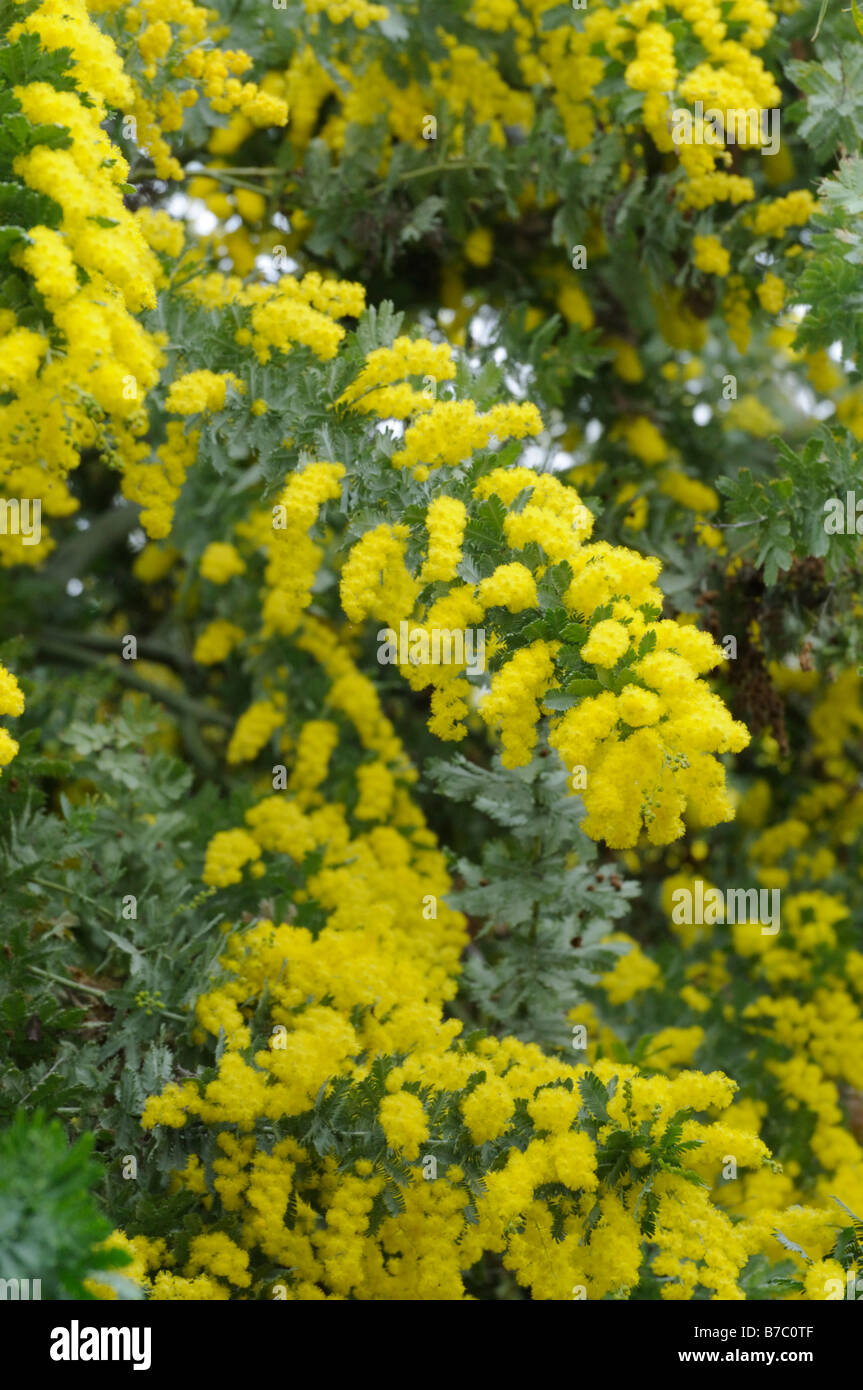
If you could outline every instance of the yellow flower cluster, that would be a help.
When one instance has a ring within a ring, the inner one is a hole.
[[[285,718],[283,709],[271,701],[266,700],[253,703],[239,718],[228,746],[227,761],[232,764],[253,760],[261,750],[274,732],[284,724]]]
[[[355,818],[360,821],[373,821],[385,823],[392,807],[396,789],[394,778],[389,768],[381,760],[358,767],[357,771],[358,799],[354,811]]]
[[[651,466],[664,461],[668,454],[668,447],[656,425],[646,417],[638,416],[629,420],[623,421],[612,430],[610,437],[624,439],[629,450],[646,465]]]
[[[237,390],[242,390],[242,384],[231,372],[219,374],[206,370],[201,370],[188,373],[176,379],[170,386],[166,401],[166,408],[174,414],[189,415],[208,411],[213,412],[221,410],[225,404],[228,385]]]
[[[181,421],[167,421],[166,438],[156,451],[154,462],[146,462],[143,456],[147,451],[145,446],[136,446],[133,454],[127,454],[121,484],[124,496],[142,507],[141,524],[152,539],[163,539],[170,534],[175,505],[183,486],[188,470],[195,461],[200,434],[196,429],[185,433]]]
[[[154,539],[168,535],[174,503],[195,450],[195,436],[171,431],[151,463],[141,439],[149,424],[142,406],[162,367],[161,335],[147,334],[136,316],[156,305],[156,290],[166,279],[156,252],[175,261],[183,252],[184,227],[167,214],[145,208],[130,214],[122,197],[130,168],[105,131],[108,109],[122,112],[140,146],[149,143],[158,174],[176,178],[183,174],[161,132],[180,129],[184,111],[199,95],[187,82],[198,80],[215,110],[242,109],[251,123],[285,124],[285,102],[237,79],[252,63],[248,55],[200,47],[211,42],[212,13],[186,0],[179,6],[148,0],[126,15],[116,43],[134,40],[145,63],[143,87],[124,71],[123,53],[92,20],[83,0],[43,0],[8,30],[9,41],[35,35],[42,50],[68,54],[68,74],[77,85],[66,92],[39,80],[11,89],[9,99],[30,125],[60,128],[66,141],[35,142],[13,161],[14,178],[56,208],[57,220],[30,227],[11,256],[33,286],[44,314],[22,326],[12,309],[0,312],[0,384],[7,397],[0,407],[1,481],[36,458],[43,461],[44,477],[38,489],[48,515],[65,515],[77,505],[63,490],[62,477],[77,466],[82,449],[96,447],[123,471],[123,491],[143,508],[142,522]],[[222,408],[227,383],[241,389],[233,374],[189,373],[171,387],[168,406],[182,414]],[[52,544],[48,538],[31,550],[3,543],[2,563],[32,562]],[[331,302],[333,295],[317,275],[299,293]],[[117,9],[120,0],[96,0],[88,9],[99,14]],[[358,312],[356,286],[349,308]],[[168,78],[180,79],[173,91]]]
[[[260,283],[246,287],[238,277],[215,272],[193,276],[181,292],[209,308],[232,306],[249,317],[249,323],[236,331],[238,343],[251,347],[261,362],[269,360],[273,346],[286,353],[294,343],[304,343],[324,359],[333,355],[346,330],[336,321],[343,315],[359,315],[365,302],[362,287],[350,282],[327,280],[315,271],[298,280],[284,276],[277,286]],[[170,534],[174,508],[189,469],[195,459],[200,435],[196,429],[185,433],[183,421],[167,421],[165,442],[159,446],[152,461],[148,460],[146,446],[128,437],[120,461],[124,496],[142,506],[141,522],[150,537],[161,540]],[[257,543],[265,542],[270,558],[268,583],[274,591],[266,613],[267,624],[273,624],[281,606],[286,608],[286,596],[305,592],[299,570],[307,571],[317,553],[310,540],[294,547],[286,542],[299,540],[295,524],[274,517],[271,530],[254,526]],[[218,373],[203,369],[183,373],[172,382],[167,395],[167,409],[182,416],[221,410],[231,403],[230,391],[244,398],[245,386],[232,371]],[[261,413],[257,402],[252,403],[252,413]]]
[[[260,858],[261,852],[260,845],[244,829],[217,832],[208,847],[203,875],[203,880],[207,885],[221,886],[242,881],[242,869],[244,865]]]
[[[475,228],[465,239],[463,251],[465,258],[469,263],[479,268],[487,266],[491,262],[494,245],[493,234],[489,228]]]
[[[78,464],[82,448],[131,446],[147,425],[141,402],[158,379],[162,353],[156,339],[143,329],[136,315],[156,304],[156,284],[162,273],[136,219],[124,205],[122,187],[129,169],[103,128],[108,107],[126,107],[132,92],[117,51],[93,23],[82,0],[44,0],[7,31],[10,42],[24,35],[37,36],[42,50],[69,50],[68,73],[77,86],[64,92],[40,80],[12,87],[6,98],[30,126],[55,126],[67,132],[66,143],[34,143],[13,159],[13,178],[56,210],[56,221],[31,226],[11,256],[43,306],[39,318],[28,314],[26,328],[11,309],[0,314],[0,375],[11,398],[0,405],[0,476],[20,465],[44,459],[47,478],[60,479]]]
[[[746,353],[751,337],[751,316],[749,306],[749,297],[743,278],[738,275],[731,275],[728,279],[723,300],[722,311],[727,325],[729,337],[739,352]]]
[[[337,351],[345,330],[336,322],[336,316],[346,314],[359,315],[364,305],[364,292],[361,286],[340,282],[341,300],[327,293],[327,282],[310,275],[298,282],[292,276],[285,276],[262,302],[255,304],[251,312],[251,330],[239,330],[238,341],[245,342],[247,334],[259,361],[266,364],[271,358],[273,348],[287,353],[295,343],[308,347],[322,360],[330,360]]]
[[[135,217],[148,244],[152,249],[169,259],[176,260],[181,256],[185,245],[185,234],[183,224],[164,210],[156,210],[143,206],[136,211]]]
[[[535,577],[527,567],[518,561],[497,566],[492,574],[480,582],[477,589],[477,597],[481,605],[486,609],[496,606],[504,607],[514,614],[537,605],[538,599]]]
[[[728,275],[730,268],[730,255],[718,237],[711,235],[693,236],[692,244],[694,265],[700,270],[723,277]]]
[[[388,1145],[401,1153],[407,1160],[414,1160],[418,1157],[421,1145],[429,1136],[429,1128],[424,1107],[419,1099],[409,1091],[398,1091],[383,1097],[379,1112],[379,1117]]]
[[[455,375],[455,365],[449,344],[434,344],[424,339],[414,339],[397,336],[391,348],[377,348],[368,353],[361,371],[340,396],[337,404],[383,417],[404,418],[415,412],[429,409],[436,397],[438,383],[449,380]],[[408,379],[422,377],[425,388],[420,392],[411,386]]]
[[[758,924],[677,923],[671,915],[674,893],[702,878],[705,897],[714,885],[691,866],[664,879],[662,901],[686,981],[672,1005],[679,1020],[681,1002],[692,1014],[655,1035],[644,1058],[660,1071],[673,1073],[679,1061],[695,1065],[708,1049],[709,1024],[740,1022],[739,1050],[746,1054],[749,1079],[728,1120],[756,1136],[769,1117],[771,1142],[784,1168],[745,1173],[717,1183],[717,1199],[751,1228],[754,1252],[787,1259],[775,1232],[803,1247],[809,1260],[792,1252],[807,1297],[823,1297],[821,1260],[830,1253],[843,1220],[834,1198],[856,1212],[863,1200],[863,1150],[855,1111],[863,1086],[863,964],[850,911],[842,898],[817,886],[835,872],[838,856],[859,843],[863,828],[863,804],[855,761],[842,755],[859,741],[861,681],[852,668],[823,689],[815,673],[773,666],[770,673],[777,685],[811,701],[810,723],[814,739],[829,737],[834,771],[823,781],[817,752],[808,764],[816,776],[778,820],[767,779],[755,781],[740,804],[739,819],[750,831],[762,830],[748,845],[749,862],[759,885],[782,890],[780,932],[763,935]],[[589,1058],[614,1046],[615,1010],[642,989],[654,990],[654,1010],[671,991],[660,961],[648,958],[635,944],[598,983],[604,997],[600,1017],[578,1013],[592,1039]],[[739,1138],[717,1153],[711,1179],[728,1154],[740,1158]],[[692,1159],[697,1168],[711,1156],[709,1140]],[[739,1008],[741,981],[746,980],[750,1002]]]
[[[419,584],[409,573],[403,561],[410,528],[400,523],[392,526],[385,523],[365,533],[352,549],[342,569],[340,590],[343,608],[351,623],[359,623],[367,617],[390,618],[395,625],[411,612],[419,589]]]
[[[0,715],[18,716],[24,711],[24,699],[14,675],[0,663]],[[7,766],[12,760],[18,751],[19,746],[4,727],[0,725],[0,768]]]
[[[132,69],[141,71],[142,80],[129,78],[130,92],[123,103],[117,103],[127,120],[134,120],[134,138],[141,152],[147,152],[159,179],[181,179],[184,173],[167,137],[182,129],[185,111],[204,97],[215,112],[236,114],[231,118],[242,122],[246,134],[260,126],[285,126],[289,111],[282,97],[269,90],[271,83],[242,82],[240,78],[252,66],[252,58],[244,52],[223,50],[216,45],[227,31],[217,28],[219,14],[189,0],[141,0],[132,8],[122,0],[90,0],[89,9],[96,14],[123,10],[118,42],[129,49]]]
[[[436,402],[406,429],[402,448],[392,456],[393,466],[412,468],[416,477],[423,481],[432,469],[445,465],[454,467],[468,459],[475,450],[485,448],[493,437],[502,443],[509,438],[521,439],[541,432],[542,422],[537,408],[532,403],[495,405],[483,415],[472,401],[447,400]]]
[[[617,692],[607,689],[553,719],[550,740],[568,767],[587,768],[585,832],[619,849],[635,845],[643,827],[652,843],[665,844],[684,833],[683,812],[705,826],[733,818],[717,753],[741,751],[749,736],[699,678],[718,664],[722,654],[708,635],[674,622],[649,620],[644,609],[662,610],[662,597],[655,584],[660,562],[606,543],[586,544],[593,520],[575,492],[553,477],[517,467],[493,469],[473,487],[476,503],[495,495],[508,509],[502,531],[512,550],[536,541],[550,561],[569,563],[573,579],[562,600],[572,617],[590,625],[580,659],[607,672],[626,659],[629,683]],[[405,563],[410,527],[384,524],[367,531],[351,550],[340,574],[342,605],[352,624],[372,616],[394,628],[413,615],[416,632],[461,631],[481,625],[487,611],[499,606],[517,614],[537,607],[536,575],[522,562],[505,563],[475,585],[461,585],[455,580],[422,611],[414,612],[422,582]],[[561,643],[540,639],[511,653],[495,673],[479,711],[489,727],[501,733],[504,766],[524,766],[535,746],[543,696],[556,684],[556,661]],[[431,729],[443,738],[463,738],[470,694],[465,659],[438,665],[422,662],[400,668],[416,690],[433,685]],[[713,491],[693,485],[699,505],[716,504]],[[645,442],[657,433],[649,420],[637,424]]]
[[[538,701],[553,682],[555,653],[559,644],[539,640],[517,651],[501,670],[495,674],[489,694],[482,701],[480,712],[487,725],[500,733],[503,765],[510,768],[528,764],[537,740]]]
[[[667,92],[674,89],[678,76],[674,56],[674,36],[660,24],[650,23],[640,30],[636,37],[636,59],[627,66],[624,73],[624,79],[629,87],[639,91]]]
[[[757,437],[766,438],[780,429],[780,423],[770,409],[756,395],[747,394],[732,402],[723,423],[726,428],[742,430]]]
[[[375,754],[403,781],[412,782],[417,778],[390,721],[383,712],[377,690],[373,682],[358,670],[343,642],[335,641],[332,629],[316,619],[305,617],[298,633],[294,639],[298,648],[312,657],[320,666],[330,683],[326,701],[328,709],[339,715],[352,726],[361,746],[366,752]],[[400,790],[393,816],[398,824],[415,824],[413,807]]]
[[[660,490],[665,495],[671,498],[681,506],[697,513],[716,511],[719,506],[719,497],[713,488],[676,470],[669,469],[663,472],[658,481]]]
[[[826,772],[832,777],[855,782],[855,764],[845,751],[845,744],[863,732],[863,703],[861,699],[863,683],[855,669],[846,669],[823,693],[812,714],[811,725],[814,740],[813,753],[823,761]]]
[[[629,950],[619,958],[613,969],[605,973],[600,979],[599,983],[610,1003],[616,1005],[625,1003],[643,991],[656,987],[661,979],[661,972],[657,963],[644,953],[636,942],[624,933],[615,933],[604,940],[608,942],[622,942],[629,945]]]
[[[223,662],[237,645],[245,639],[245,633],[243,629],[225,619],[216,619],[208,624],[198,636],[193,651],[193,660],[202,665],[213,665]]]
[[[322,360],[328,360],[334,356],[345,333],[337,319],[361,314],[365,303],[363,287],[357,283],[325,278],[317,272],[310,272],[299,280],[289,275],[282,276],[275,285],[258,281],[247,286],[239,276],[214,271],[204,275],[195,274],[181,291],[207,308],[232,306],[245,320],[234,336],[238,345],[251,347],[260,363],[270,362],[274,349],[285,354],[296,344],[306,346]],[[205,381],[212,374],[192,373]]]
[[[306,12],[313,15],[324,12],[331,21],[336,24],[343,23],[348,20],[358,29],[363,30],[376,21],[385,20],[389,14],[387,6],[369,3],[369,0],[303,0],[303,6]]]
[[[210,542],[201,556],[199,571],[202,577],[215,584],[222,585],[226,583],[233,577],[245,572],[245,564],[239,553],[233,545],[223,542]]]
[[[817,201],[807,189],[797,189],[783,197],[768,203],[763,203],[749,216],[753,232],[758,236],[768,235],[782,238],[791,227],[806,225],[817,208]]]
[[[612,102],[601,90],[611,68],[622,69],[627,88],[641,96],[640,120],[660,154],[679,165],[684,176],[676,191],[682,208],[706,208],[725,201],[738,204],[755,200],[754,181],[729,171],[732,157],[724,136],[703,125],[680,144],[672,138],[672,113],[681,105],[739,111],[766,111],[779,106],[781,94],[758,52],[768,40],[776,18],[766,0],[737,5],[731,17],[716,4],[677,0],[671,5],[672,28],[641,0],[621,4],[591,3],[575,30],[565,18],[550,14],[548,0],[477,0],[468,13],[469,24],[494,36],[488,47],[439,27],[438,37],[443,56],[431,62],[421,80],[399,52],[385,54],[375,31],[360,41],[333,42],[326,64],[306,41],[297,41],[286,72],[271,72],[265,81],[291,104],[291,141],[303,149],[314,133],[343,158],[349,126],[372,126],[384,112],[392,140],[382,148],[382,167],[386,170],[395,140],[423,149],[429,116],[445,106],[452,117],[450,136],[458,154],[468,115],[488,129],[491,142],[505,148],[508,128],[530,128],[535,118],[534,93],[539,89],[555,106],[571,150],[585,151],[596,132],[613,118]],[[579,285],[562,287],[559,307],[569,321],[588,329],[594,320],[591,305]],[[494,250],[491,229],[480,226],[468,234],[462,251],[469,266],[487,266]],[[251,129],[235,116],[228,132],[216,132],[210,145],[214,153],[233,152]],[[746,150],[764,144],[761,125],[736,131],[736,143]],[[338,0],[338,22],[352,12],[366,15],[366,0]],[[222,217],[231,208],[222,191],[214,185],[209,205]],[[314,217],[305,215],[297,224],[300,241],[314,230]],[[679,54],[690,48],[701,57],[681,67]]]
[[[310,532],[317,521],[320,509],[325,502],[339,497],[344,470],[340,463],[311,463],[293,473],[274,508],[267,544],[268,561],[265,578],[268,590],[263,607],[264,631],[290,635],[296,628],[302,614],[311,601],[312,588],[323,556],[323,549],[311,539]]]
[[[130,1238],[121,1231],[115,1231],[96,1248],[104,1250],[119,1250],[130,1257],[130,1262],[122,1268],[122,1276],[137,1283],[147,1290],[152,1286],[148,1273],[163,1264],[171,1262],[171,1256],[163,1239],[152,1240],[140,1235]],[[84,1286],[93,1297],[110,1301],[118,1299],[118,1293],[114,1287],[92,1278],[84,1280]]]
[[[0,480],[0,501],[8,500],[19,509],[18,516],[22,517],[22,499],[39,499],[41,504],[41,525],[35,529],[31,512],[30,535],[25,535],[23,520],[17,529],[7,525],[0,534],[0,567],[7,568],[22,564],[37,566],[52,552],[55,542],[44,523],[44,517],[67,517],[78,510],[79,502],[71,493],[64,479],[51,475],[37,463],[10,468]]]
[[[178,552],[169,546],[161,547],[149,542],[136,558],[133,564],[133,573],[136,579],[145,584],[155,584],[169,573],[180,557]]]
[[[597,666],[612,668],[629,646],[630,638],[628,630],[624,624],[613,619],[607,619],[599,622],[592,627],[588,639],[582,648],[583,659]]]
[[[329,720],[310,720],[304,724],[297,739],[293,757],[293,767],[288,789],[294,796],[296,805],[304,810],[321,803],[323,798],[318,790],[327,777],[331,758],[339,739],[339,725]]]
[[[241,1296],[259,1262],[284,1270],[287,1298],[462,1299],[465,1274],[486,1251],[495,1251],[535,1299],[565,1299],[579,1283],[593,1299],[634,1286],[645,1255],[632,1176],[600,1186],[597,1143],[579,1128],[579,1081],[589,1068],[569,1065],[513,1038],[459,1042],[460,1022],[442,1020],[441,1005],[453,994],[466,921],[442,902],[448,883],[443,857],[418,831],[421,816],[402,832],[388,820],[352,836],[343,806],[329,802],[304,812],[295,800],[278,795],[247,815],[248,831],[223,832],[211,843],[207,880],[235,881],[241,865],[264,854],[288,854],[296,865],[315,846],[320,860],[297,901],[313,900],[325,916],[318,930],[261,920],[227,940],[221,980],[197,1003],[198,1024],[214,1036],[222,1030],[226,1044],[213,1081],[172,1083],[147,1102],[143,1124],[182,1127],[194,1116],[215,1133],[212,1190],[194,1153],[176,1183],[198,1196],[203,1230],[192,1241],[182,1270],[161,1269],[144,1283],[154,1298]],[[758,1236],[730,1222],[702,1190],[669,1173],[654,1178],[658,1202],[653,1236],[668,1297],[689,1297],[697,1283],[723,1298],[740,1298],[738,1277]],[[289,1136],[261,1146],[253,1134],[256,1124],[307,1116],[321,1093],[339,1080],[370,1083],[385,1057],[385,1085],[367,1116],[386,1150],[408,1168],[398,1202],[373,1223],[370,1215],[387,1182],[381,1153],[341,1166]],[[610,1129],[650,1125],[649,1146],[659,1142],[672,1115],[688,1105],[701,1114],[727,1109],[735,1088],[723,1075],[681,1071],[673,1078],[641,1075],[635,1067],[598,1061],[591,1068],[602,1082],[620,1082],[608,1109]],[[707,1175],[731,1145],[743,1165],[759,1170],[768,1153],[758,1140],[733,1124],[706,1119],[686,1123],[686,1136],[701,1147],[687,1160]],[[499,1145],[502,1160],[485,1173],[482,1190],[470,1185],[465,1166],[437,1161],[440,1115],[459,1115],[474,1165],[485,1145]],[[268,1045],[254,1048],[250,1022],[265,990],[271,1019]],[[667,1049],[678,1067],[693,1046],[692,1030],[670,1030]],[[526,1143],[510,1139],[520,1103],[533,1126]],[[552,1212],[543,1189],[556,1190],[563,1238],[551,1239]],[[231,1220],[230,1234],[222,1229],[210,1193]],[[711,1233],[707,1243],[691,1238],[692,1228]],[[469,1199],[477,1214],[465,1219]]]
[[[619,4],[592,3],[575,31],[564,18],[550,15],[547,0],[484,0],[470,10],[470,25],[488,30],[496,46],[486,52],[471,35],[437,31],[444,55],[419,79],[403,52],[387,50],[374,27],[360,40],[334,37],[325,64],[302,37],[296,43],[286,72],[272,71],[263,84],[288,99],[292,109],[291,142],[302,149],[314,133],[342,159],[351,126],[371,126],[385,115],[390,137],[381,148],[381,168],[385,171],[397,142],[427,149],[428,123],[444,105],[452,117],[448,134],[457,152],[469,117],[488,126],[491,141],[504,148],[513,128],[529,128],[535,118],[536,93],[556,107],[569,146],[584,160],[591,140],[616,117],[614,100],[604,93],[609,70],[621,71],[630,95],[637,94],[641,105],[627,135],[643,127],[669,173],[678,165],[682,177],[671,185],[682,212],[756,203],[758,179],[736,172],[740,151],[759,149],[767,143],[762,123],[739,119],[746,113],[777,111],[782,94],[759,52],[769,40],[776,17],[765,0],[753,0],[727,15],[715,1],[698,7],[690,0],[673,0],[673,30],[640,0]],[[780,236],[810,220],[816,201],[806,189],[761,202],[732,222],[752,235]],[[556,306],[568,322],[590,331],[595,321],[594,304],[575,277],[553,274]],[[695,266],[723,281],[730,275],[729,253],[718,236],[698,230],[691,241]],[[404,382],[380,393],[394,419],[428,410],[429,399]],[[463,264],[488,266],[495,246],[492,228],[483,226],[468,232],[462,246]],[[253,245],[244,231],[225,235],[239,270],[250,270],[257,253],[268,248],[266,232]],[[236,115],[228,131],[215,131],[210,147],[215,155],[233,153],[254,127]],[[747,338],[739,287],[731,290],[724,308],[733,340],[739,347]],[[779,186],[794,173],[785,144],[761,165],[769,185]],[[218,180],[210,180],[205,194],[213,211],[224,220],[239,209],[240,194],[229,197]],[[463,341],[463,287],[455,265],[443,277],[462,286],[459,294],[443,301],[456,311],[449,334],[453,342]],[[737,123],[719,131],[690,113],[698,101],[707,109],[737,113]],[[315,212],[303,209],[292,222],[292,249],[315,232]],[[768,277],[759,296],[768,313],[775,313],[780,292]],[[641,138],[620,168],[624,182],[632,177],[634,161],[646,159]],[[691,132],[681,142],[671,136],[681,109],[691,116]],[[587,233],[591,256],[605,253],[602,234]],[[535,188],[526,184],[520,207],[536,206]],[[637,381],[640,364],[629,360],[624,369]],[[468,428],[455,411],[451,415],[458,431]],[[784,250],[800,252],[801,242]]]
[[[610,335],[603,340],[603,345],[613,351],[614,355],[612,364],[615,372],[623,381],[634,384],[644,379],[644,369],[636,348],[632,343],[615,335]]]
[[[443,495],[435,498],[429,506],[426,516],[426,527],[428,535],[428,552],[420,574],[420,582],[452,581],[456,578],[458,566],[462,557],[463,534],[467,520],[467,508],[459,499]]]
[[[763,308],[769,313],[775,315],[781,313],[785,300],[785,285],[781,278],[772,273],[768,272],[756,290],[757,297]]]
[[[188,1272],[193,1275],[200,1270],[223,1279],[237,1287],[246,1289],[252,1281],[248,1273],[249,1253],[242,1249],[223,1232],[216,1231],[194,1237],[189,1246]]]
[[[724,771],[713,754],[743,749],[749,741],[745,728],[733,720],[720,700],[698,680],[699,674],[718,664],[719,652],[707,635],[671,622],[645,625],[645,634],[656,637],[656,648],[632,664],[632,672],[644,689],[626,687],[618,696],[610,691],[586,699],[555,722],[549,739],[567,764],[587,767],[585,831],[618,849],[634,846],[643,823],[651,843],[665,844],[681,835],[685,810],[704,826],[732,818],[733,811],[724,786]],[[625,600],[614,605],[621,617],[628,616]],[[619,724],[631,732],[616,733]]]

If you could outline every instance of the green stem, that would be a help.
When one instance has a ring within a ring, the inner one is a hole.
[[[65,979],[53,973],[34,966],[29,966],[30,972],[57,983],[73,991],[79,991],[91,994],[97,997],[104,999],[106,991],[94,986],[87,985],[77,981]],[[155,1004],[154,1008],[160,1015],[185,1024],[189,1021],[188,1018]]]
[[[36,883],[43,887],[57,891],[69,896],[77,897],[86,902],[113,921],[113,916],[104,906],[81,891],[35,876],[30,876],[28,881]]]
[[[238,175],[253,177],[268,177],[279,174],[285,174],[286,171],[275,166],[234,166],[224,169],[205,167],[201,169],[187,170],[184,177],[187,180],[198,177],[203,178],[231,178]],[[159,177],[153,167],[145,167],[136,171],[136,177],[145,178],[155,178]],[[172,184],[179,181],[171,180]]]
[[[228,183],[232,188],[236,187],[259,193],[260,189],[246,179],[234,177],[226,171],[222,171],[222,181]]]
[[[61,1053],[46,1073],[22,1096],[18,1100],[17,1105],[20,1107],[26,1099],[36,1091],[58,1067],[63,1059]]]
[[[401,174],[392,182],[398,184],[417,178],[438,173],[470,172],[475,171],[486,171],[501,167],[508,172],[515,171],[517,166],[510,164],[499,166],[484,161],[478,162],[462,161],[454,159],[407,171]],[[370,190],[371,195],[385,191],[392,185],[389,181],[385,180]]]
[[[33,966],[28,966],[29,971],[49,980],[53,981],[71,990],[88,993],[104,999],[105,991],[93,986],[86,985],[77,981],[67,979],[46,970]]]
[[[208,780],[222,780],[222,769],[219,760],[206,745],[200,735],[198,721],[187,714],[181,718],[180,729],[186,750],[201,774]]]
[[[159,642],[151,642],[145,639],[137,641],[137,649],[145,659],[183,669],[192,669],[194,664],[189,656]],[[118,655],[117,649],[121,638],[104,635],[75,633],[75,643],[111,654]],[[47,627],[38,635],[50,641],[64,642],[69,640],[67,634],[60,630]]]
[[[132,503],[121,507],[115,507],[104,513],[86,530],[75,535],[59,548],[56,555],[45,569],[52,582],[62,587],[71,579],[90,570],[93,562],[102,552],[111,548],[127,537],[130,532],[140,525],[140,508]]]
[[[38,641],[38,648],[61,659],[98,669],[114,676],[125,684],[148,695],[155,701],[186,715],[192,716],[202,723],[219,725],[227,729],[233,729],[233,722],[229,716],[191,699],[187,696],[167,689],[144,679],[122,665],[114,666],[79,650],[69,642],[43,638]]]
[[[535,946],[537,937],[539,921],[539,899],[537,895],[533,902],[529,932],[529,941]],[[542,859],[543,855],[543,843],[541,834],[534,838],[531,857],[531,870],[535,869]],[[539,810],[541,806],[541,798],[539,794],[542,774],[540,769],[532,784],[532,794],[535,808]]]

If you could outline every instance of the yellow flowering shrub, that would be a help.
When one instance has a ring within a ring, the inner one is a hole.
[[[8,0],[0,9],[0,854],[0,1091],[16,1120],[0,1238],[38,1252],[52,1294],[165,1301],[824,1300],[858,1273],[863,1212],[863,1011],[860,597],[860,204],[862,119],[848,93],[863,70],[855,17],[830,6],[817,39],[792,0],[647,1],[451,0],[316,0],[229,12],[175,0]],[[97,1149],[98,1169],[65,1168],[27,1112],[44,1106]],[[54,1251],[20,1199],[30,1172],[76,1252]]]

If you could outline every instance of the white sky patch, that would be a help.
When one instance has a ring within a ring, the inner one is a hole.
[[[856,373],[857,365],[853,358],[849,357],[844,354],[843,344],[840,340],[836,340],[827,350],[829,358],[836,363],[840,364],[844,373],[848,375]]]
[[[603,434],[603,427],[601,422],[597,419],[593,418],[587,422],[584,432],[585,442],[590,445],[596,443]]]
[[[694,422],[701,427],[706,426],[713,417],[713,412],[711,407],[704,402],[699,402],[694,408],[692,414]]]
[[[189,220],[195,232],[204,237],[211,235],[218,225],[219,221],[215,214],[208,209],[205,204],[196,200],[189,200]]]
[[[504,383],[509,393],[517,399],[522,400],[527,396],[534,374],[533,370],[529,364],[522,364],[517,368],[508,372],[504,378]]]
[[[375,427],[377,433],[384,435],[388,435],[392,438],[397,439],[402,439],[404,435],[405,429],[404,422],[393,418],[390,418],[376,422]]]
[[[293,275],[300,271],[300,267],[297,261],[286,255],[281,256],[278,265],[275,260],[272,253],[261,253],[256,258],[256,266],[264,275],[267,280],[274,283],[280,279],[283,273]]]
[[[498,326],[498,315],[487,305],[481,305],[471,321],[470,332],[472,340],[479,346],[489,346],[493,340],[495,332]]]
[[[66,588],[67,595],[74,597],[79,597],[83,592],[84,586],[82,582],[79,578],[72,578],[67,581]]]
[[[519,462],[524,466],[542,471],[542,468],[546,460],[546,451],[536,444],[527,445]]]
[[[567,470],[574,465],[574,457],[572,454],[562,450],[558,450],[553,455],[551,459],[551,472],[562,472]]]
[[[809,414],[814,413],[816,402],[816,396],[810,387],[798,384],[795,394],[795,403],[804,413]]]

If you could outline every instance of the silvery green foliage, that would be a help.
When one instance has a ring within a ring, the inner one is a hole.
[[[140,1299],[140,1289],[120,1272],[130,1259],[125,1251],[100,1245],[111,1232],[111,1224],[98,1208],[93,1189],[100,1176],[100,1167],[93,1157],[94,1135],[88,1132],[70,1144],[61,1124],[55,1119],[48,1121],[41,1110],[30,1116],[20,1113],[0,1133],[0,1168],[3,1174],[0,1204],[0,1276],[14,1291],[4,1285],[2,1299],[86,1300],[90,1295],[84,1281],[90,1278],[113,1287],[119,1300]]]
[[[452,759],[429,761],[424,774],[448,799],[469,803],[502,828],[500,836],[487,840],[479,864],[460,857],[452,867],[457,888],[447,896],[450,905],[466,913],[476,926],[462,976],[462,994],[476,1006],[480,1025],[549,1046],[570,1047],[572,1029],[566,1015],[584,996],[582,988],[610,968],[626,947],[620,943],[600,944],[628,913],[640,887],[625,876],[578,827],[585,811],[580,798],[569,791],[566,771],[554,755],[536,755],[528,767],[506,770],[496,756],[491,769],[476,766],[458,753]]]

